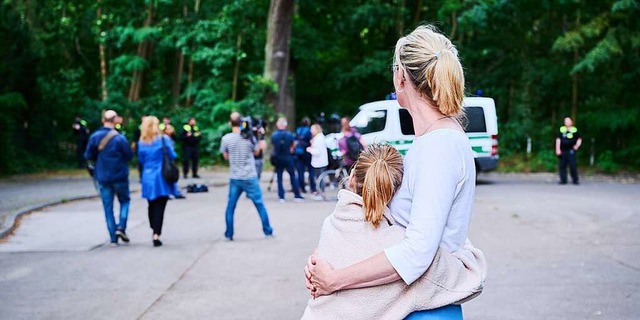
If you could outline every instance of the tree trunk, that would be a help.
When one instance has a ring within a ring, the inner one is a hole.
[[[240,32],[237,37],[236,50],[236,62],[234,70],[233,80],[232,101],[236,101],[237,97],[238,82],[240,65],[241,58],[240,56],[242,41],[242,37],[243,33],[241,32]]]
[[[98,31],[99,53],[100,61],[101,81],[101,85],[102,101],[106,101],[108,97],[107,84],[106,85],[107,73],[106,56],[105,51],[105,47],[102,35],[101,36],[102,30],[100,23],[98,26]],[[97,10],[97,19],[101,21],[101,7],[99,6]]]
[[[181,86],[181,82],[183,77],[184,69],[184,55],[181,49],[179,47],[176,51],[176,58],[177,62],[175,78],[174,79],[172,88],[173,102],[172,106],[177,107],[180,102]],[[186,19],[188,15],[188,8],[185,4],[183,7],[183,15]]]
[[[458,25],[457,20],[457,12],[455,11],[451,13],[451,19],[452,27],[451,31],[449,35],[449,39],[453,40],[454,39],[457,32]]]
[[[187,82],[188,80],[187,89],[188,90],[185,105],[188,108],[191,104],[191,96],[190,91],[189,93],[192,84],[193,78],[193,59],[191,56],[190,59],[188,69],[188,77]],[[200,0],[195,0],[194,11],[196,15],[198,14],[200,5]]]
[[[404,9],[406,4],[406,0],[401,0],[399,4],[399,8],[397,9],[396,24],[396,29],[398,36],[400,36],[404,35]]]
[[[133,72],[132,81],[130,88],[128,97],[130,101],[138,101],[140,97],[140,93],[142,85],[142,81],[144,72],[144,69],[140,69]],[[145,40],[138,45],[137,55],[145,60],[150,50],[150,40]],[[149,27],[153,23],[154,9],[154,1],[152,0],[149,4],[147,17],[144,23],[144,27]]]
[[[290,40],[293,14],[294,10],[294,0],[271,0],[268,19],[267,34],[267,42],[265,48],[265,58],[264,77],[274,81],[277,85],[277,94],[267,97],[268,102],[274,106],[276,112],[285,115],[291,124],[295,122],[295,111],[291,104],[287,103],[288,97],[288,76],[290,57]]]
[[[574,72],[572,75],[572,97],[571,116],[574,123],[577,123],[578,96],[578,73]],[[577,65],[579,62],[579,53],[578,48],[574,48],[574,57],[573,66]],[[581,11],[578,9],[577,13],[576,22],[576,30],[578,30],[580,26]]]
[[[420,24],[422,8],[423,4],[423,0],[418,0],[417,3],[414,18],[414,23],[412,27],[414,28],[418,26],[418,24]]]

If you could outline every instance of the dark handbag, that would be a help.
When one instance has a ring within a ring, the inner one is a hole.
[[[166,182],[170,184],[174,184],[179,180],[180,174],[178,168],[170,158],[165,144],[165,140],[163,136],[161,136],[162,142],[163,159],[162,166],[162,175]]]

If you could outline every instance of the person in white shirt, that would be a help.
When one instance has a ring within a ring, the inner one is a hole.
[[[311,141],[311,146],[305,150],[310,153],[312,157],[311,160],[311,165],[314,170],[314,177],[319,177],[320,173],[324,171],[328,165],[328,158],[327,147],[324,134],[322,128],[319,124],[313,124],[310,129],[313,137]],[[319,200],[323,200],[323,197],[316,191],[314,199]],[[310,183],[315,183],[315,181],[310,181]]]
[[[305,268],[306,284],[312,296],[317,297],[341,290],[382,285],[401,279],[409,286],[430,267],[439,246],[452,253],[460,250],[464,245],[470,221],[475,191],[475,166],[470,144],[457,118],[463,114],[464,74],[455,47],[450,40],[430,26],[420,26],[408,35],[399,39],[395,48],[393,71],[393,81],[399,104],[410,112],[413,119],[416,137],[404,160],[405,173],[400,189],[390,205],[391,214],[398,224],[406,228],[405,238],[400,242],[365,260],[345,268],[335,269],[328,263],[314,255],[310,256]],[[450,305],[436,309],[414,312],[405,319],[463,319],[460,305]]]

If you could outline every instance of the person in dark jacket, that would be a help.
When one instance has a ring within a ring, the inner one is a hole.
[[[152,239],[153,245],[157,247],[162,245],[160,238],[163,224],[165,208],[170,195],[175,194],[176,184],[169,184],[164,178],[162,174],[163,154],[163,144],[167,151],[169,156],[172,160],[176,158],[176,154],[173,148],[173,144],[170,138],[162,133],[159,127],[159,121],[157,117],[153,116],[147,116],[143,121],[141,127],[141,136],[138,145],[138,156],[143,168],[142,179],[142,197],[148,200],[148,215],[151,229],[153,230]]]
[[[300,195],[300,191],[294,168],[294,160],[292,152],[295,147],[295,139],[292,133],[286,130],[288,124],[286,118],[279,118],[276,123],[277,131],[273,133],[271,143],[273,148],[272,157],[272,161],[276,170],[279,202],[283,203],[286,202],[285,197],[285,193],[283,183],[283,172],[286,170],[289,175],[295,198],[294,197],[294,202],[299,202],[303,201],[303,197]]]
[[[126,242],[130,242],[126,232],[126,228],[130,202],[129,179],[129,171],[128,162],[133,158],[133,153],[125,136],[120,134],[114,129],[117,113],[112,110],[108,110],[104,113],[102,121],[104,126],[91,135],[84,156],[87,160],[96,162],[94,177],[98,183],[100,194],[103,204],[108,231],[110,236],[111,246],[117,246],[118,238]],[[113,211],[115,195],[117,196],[120,206],[120,214],[118,224],[116,225]]]
[[[310,118],[304,117],[301,124],[296,130],[296,146],[294,150],[295,158],[295,163],[297,171],[298,182],[301,192],[306,193],[305,172],[308,172],[310,189],[312,193],[316,192],[315,180],[313,167],[311,165],[311,154],[307,152],[307,148],[310,147],[312,137],[310,126]]]
[[[192,178],[201,178],[198,174],[199,148],[199,143],[201,136],[200,130],[196,123],[196,118],[190,118],[187,124],[184,125],[182,131],[181,138],[183,145],[183,174],[185,179],[187,178],[190,162],[192,169]]]
[[[86,168],[86,161],[84,158],[84,153],[87,147],[89,134],[90,132],[88,128],[87,123],[80,115],[77,115],[74,122],[72,126],[73,131],[76,138],[76,154],[79,168]]]

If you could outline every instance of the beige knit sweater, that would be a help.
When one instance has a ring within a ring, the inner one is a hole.
[[[481,293],[486,275],[486,262],[483,254],[479,249],[475,249],[468,240],[462,250],[451,254],[440,248],[428,270],[409,287],[401,280],[385,285],[366,288],[338,291],[331,295],[309,300],[302,319],[402,319],[413,311],[432,309],[452,304],[459,304],[472,299]],[[317,250],[318,257],[324,259],[337,269],[345,268],[381,252],[386,248],[401,241],[404,237],[405,230],[398,226],[390,226],[388,222],[393,223],[387,210],[378,228],[374,228],[371,223],[364,220],[361,197],[350,191],[342,190],[333,213],[324,222]]]

